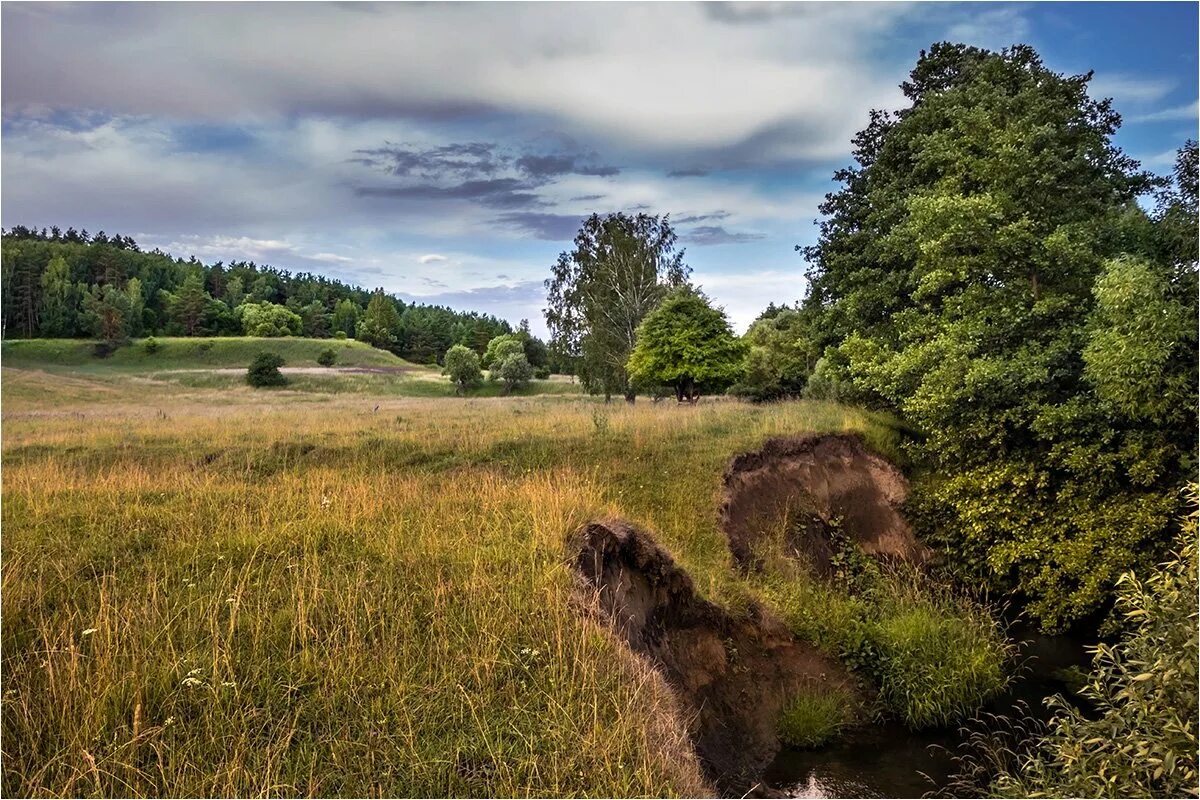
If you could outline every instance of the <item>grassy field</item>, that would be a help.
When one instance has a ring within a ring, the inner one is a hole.
[[[211,337],[174,338],[159,337],[152,353],[142,340],[135,340],[104,357],[97,357],[94,342],[60,339],[9,340],[0,349],[0,362],[5,368],[43,372],[72,381],[90,379],[96,390],[106,395],[125,390],[132,380],[156,396],[195,389],[238,391],[245,385],[245,370],[257,352],[271,351],[284,357],[289,386],[273,391],[309,395],[332,395],[345,394],[404,397],[453,397],[457,391],[436,365],[416,365],[387,352],[353,340],[293,338]],[[580,386],[562,375],[548,380],[535,380],[513,392],[520,397],[547,394],[580,394]],[[503,384],[489,381],[468,393],[473,397],[497,397],[503,395]],[[316,358],[328,348],[337,354],[336,364],[329,368],[319,366]],[[35,383],[34,377],[17,382],[23,389]]]
[[[777,609],[803,634],[833,649],[873,629],[881,642],[895,640],[895,663],[925,654],[934,664],[897,692],[936,693],[992,674],[1002,653],[988,626],[951,600],[923,598],[894,585],[866,606],[769,562],[763,576],[733,571],[718,520],[721,474],[729,457],[775,435],[812,431],[858,431],[882,454],[898,457],[898,438],[888,419],[831,404],[752,406],[735,402],[604,404],[589,398],[557,396],[502,398],[401,397],[369,381],[329,393],[298,380],[286,390],[156,380],[136,371],[70,365],[67,349],[50,366],[22,360],[21,343],[3,353],[3,790],[6,795],[135,795],[572,796],[697,795],[707,791],[671,693],[657,675],[578,610],[566,554],[567,536],[590,517],[613,513],[645,527],[677,557],[704,596],[737,611],[755,598]],[[934,647],[948,632],[971,639],[962,666]],[[901,714],[908,693],[890,708]]]

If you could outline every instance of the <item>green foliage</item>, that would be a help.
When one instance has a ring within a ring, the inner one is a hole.
[[[446,353],[444,359],[444,371],[455,386],[459,394],[463,394],[469,389],[481,384],[483,378],[478,354],[473,350],[463,345],[459,344],[450,348]]]
[[[561,253],[546,284],[547,294],[546,320],[552,336],[551,348],[559,358],[572,364],[588,392],[610,395],[618,392],[631,402],[636,398],[627,373],[627,363],[634,347],[638,325],[672,288],[684,285],[690,271],[683,261],[683,250],[676,250],[677,237],[667,218],[641,214],[634,216],[618,213],[605,216],[594,214],[585,220],[575,239],[573,251]]]
[[[343,338],[355,338],[356,326],[362,310],[351,299],[345,298],[338,301],[334,308],[332,319],[332,327],[335,334],[341,333]]]
[[[179,327],[185,335],[195,335],[202,332],[207,312],[213,299],[205,289],[205,281],[199,272],[191,272],[177,292],[170,295],[166,303],[166,308],[169,319]],[[273,335],[271,334],[249,334],[253,335]]]
[[[1143,578],[1126,572],[1117,583],[1117,613],[1131,628],[1115,645],[1097,645],[1091,676],[1078,693],[1093,709],[1085,714],[1060,696],[1052,700],[1057,712],[1033,750],[997,776],[991,791],[1003,797],[1195,797],[1199,778],[1197,729],[1200,724],[1197,658],[1200,647],[1198,630],[1197,517],[1194,510],[1185,523],[1174,555]],[[1195,486],[1190,489],[1195,508]]]
[[[523,352],[506,355],[493,372],[504,384],[506,394],[510,393],[515,389],[525,385],[533,378],[533,369]]]
[[[1155,263],[1154,223],[1133,202],[1152,182],[1110,140],[1120,121],[1108,102],[1087,97],[1088,76],[1068,77],[1048,71],[1033,50],[1022,45],[998,53],[944,43],[923,54],[904,89],[913,105],[895,114],[877,113],[855,140],[857,166],[836,173],[844,188],[827,198],[819,243],[805,252],[812,266],[807,307],[820,316],[812,328],[824,352],[806,393],[893,408],[924,435],[910,449],[921,472],[910,503],[925,535],[951,553],[961,577],[1019,591],[1046,629],[1059,629],[1103,606],[1120,572],[1151,559],[1178,508],[1176,490],[1194,462],[1195,312],[1195,265]],[[1129,247],[1145,249],[1140,258],[1115,258]]]
[[[42,334],[48,337],[62,337],[74,335],[76,331],[76,321],[79,305],[78,289],[72,280],[69,267],[64,258],[60,255],[51,259],[41,279],[42,293],[40,320]]]
[[[786,706],[778,722],[778,731],[781,741],[793,747],[806,748],[818,747],[835,738],[850,721],[850,713],[854,707],[853,697],[847,692],[835,689],[822,691],[810,689],[801,692]]]
[[[114,285],[99,286],[95,285],[83,297],[83,326],[92,335],[109,343],[122,343],[129,337],[129,320],[132,309],[129,295]]]
[[[302,332],[302,322],[301,317],[284,306],[265,301],[256,303],[246,303],[236,309],[236,314],[241,321],[243,331],[247,336],[262,337],[300,336]]]
[[[381,290],[377,290],[371,297],[365,313],[356,326],[356,338],[376,347],[388,349],[394,344],[401,329],[401,319],[393,302]]]
[[[316,360],[319,365],[326,367],[332,367],[337,361],[338,356],[337,351],[331,348],[327,348],[318,355]]]
[[[514,334],[506,334],[494,338],[488,342],[487,347],[482,359],[482,365],[487,368],[497,367],[509,356],[517,354],[525,354],[524,343],[521,338]]]
[[[811,309],[772,308],[752,324],[743,339],[747,349],[744,370],[741,380],[731,391],[735,394],[759,401],[772,400],[800,396],[817,362],[819,354],[810,327],[814,315]]]
[[[629,358],[627,370],[635,385],[648,386],[667,384],[675,388],[677,399],[693,401],[701,391],[720,392],[733,383],[741,372],[744,348],[733,334],[723,311],[712,307],[702,295],[687,287],[681,287],[671,292],[660,305],[648,314],[637,329],[636,345]]]
[[[255,356],[248,369],[246,380],[253,387],[265,387],[282,386],[287,384],[287,379],[278,369],[286,363],[281,355],[270,352],[262,352]]]
[[[147,337],[143,343],[143,350],[148,355],[153,355],[159,350],[160,346],[158,340],[154,337]]]

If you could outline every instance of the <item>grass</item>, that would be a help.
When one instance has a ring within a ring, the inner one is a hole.
[[[270,350],[283,356],[288,366],[317,366],[317,357],[323,350],[332,349],[338,354],[337,365],[345,367],[406,367],[421,369],[388,352],[358,341],[332,339],[228,337],[156,337],[158,348],[152,353],[146,351],[145,340],[134,340],[102,359],[94,355],[95,343],[76,339],[37,339],[5,341],[0,349],[0,356],[6,366],[44,369],[89,367],[110,370],[115,368],[148,371],[183,369],[245,368],[258,352]]]
[[[593,515],[616,513],[654,531],[709,599],[736,608],[756,599],[787,610],[770,581],[732,571],[717,517],[722,469],[730,456],[775,435],[805,431],[861,431],[880,452],[896,454],[897,436],[886,418],[824,402],[755,407],[739,403],[605,405],[566,396],[495,398],[402,397],[366,380],[358,391],[323,392],[300,381],[283,390],[189,386],[116,370],[11,368],[7,349],[3,379],[3,624],[0,629],[3,789],[5,795],[670,796],[707,792],[671,694],[657,676],[572,607],[573,577],[564,563],[566,535]]]
[[[781,741],[793,747],[810,748],[820,746],[835,738],[851,721],[849,713],[856,705],[854,699],[847,693],[839,691],[820,691],[814,690],[801,693],[786,706],[779,721],[778,728]]]

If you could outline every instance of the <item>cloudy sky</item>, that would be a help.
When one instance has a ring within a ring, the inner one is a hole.
[[[1111,96],[1126,119],[1118,142],[1151,169],[1169,171],[1174,148],[1197,133],[1197,7],[1195,3],[937,4],[874,3],[620,4],[119,4],[4,2],[2,9],[2,225],[66,226],[133,235],[143,246],[210,261],[239,259],[316,272],[421,299],[541,323],[542,281],[586,214],[619,210],[671,213],[697,280],[742,329],[769,301],[790,302],[804,295],[803,263],[793,246],[814,241],[817,206],[872,107],[897,108],[900,84],[923,46],[947,39],[990,47],[1029,42],[1059,72],[1095,71],[1093,95]]]

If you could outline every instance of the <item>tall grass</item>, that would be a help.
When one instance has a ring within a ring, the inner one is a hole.
[[[756,407],[733,403],[610,406],[566,398],[424,399],[194,389],[150,396],[138,381],[66,376],[79,390],[53,395],[58,376],[8,369],[4,372],[2,656],[2,787],[8,795],[696,795],[706,791],[673,698],[659,677],[571,608],[572,576],[564,564],[565,536],[593,514],[618,513],[652,529],[694,577],[699,592],[728,606],[767,596],[762,584],[733,572],[717,521],[721,471],[729,456],[775,435],[810,430],[859,430],[885,451],[896,444],[885,420],[827,403]]]

